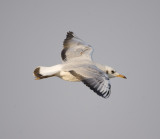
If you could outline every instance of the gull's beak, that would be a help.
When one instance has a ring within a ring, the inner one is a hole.
[[[120,77],[126,79],[128,79],[123,75],[120,74],[115,77]]]

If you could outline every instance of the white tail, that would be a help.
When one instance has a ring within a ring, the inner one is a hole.
[[[60,64],[58,65],[57,65],[50,67],[45,67],[41,66],[37,67],[34,71],[34,74],[36,78],[36,80],[50,77],[54,76],[59,73],[62,68],[62,65]]]

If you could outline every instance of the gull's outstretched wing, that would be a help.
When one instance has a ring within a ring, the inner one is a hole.
[[[105,74],[105,73],[94,66],[83,66],[85,67],[81,67],[71,70],[70,73],[78,79],[80,80],[87,86],[96,93],[100,96],[102,96],[104,98],[108,98],[110,96],[111,90],[111,86],[110,81],[107,74]]]
[[[63,47],[64,47],[61,53],[62,60],[65,62],[65,61],[69,61],[76,58],[79,59],[81,58],[85,60],[85,59],[88,60],[92,60],[92,55],[93,49],[90,45],[86,44],[86,43],[76,36],[75,36],[73,32],[67,32],[66,38],[63,43]]]

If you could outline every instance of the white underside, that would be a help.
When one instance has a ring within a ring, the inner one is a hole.
[[[81,80],[79,80],[69,72],[61,71],[60,74],[60,76],[58,76],[64,80],[68,81],[77,82]]]
[[[56,65],[51,67],[46,67],[40,66],[40,74],[43,76],[54,76],[52,75],[59,77],[64,80],[69,81],[75,82],[79,81],[76,77],[71,74],[70,73],[70,72],[63,71],[62,69],[63,65],[62,64],[58,64],[60,65]]]
[[[54,66],[48,67],[46,67],[40,66],[40,74],[43,76],[56,76],[64,80],[69,81],[76,82],[81,80],[78,79],[69,72],[68,71],[70,70],[66,71],[66,66],[65,69],[63,64],[59,64]],[[95,64],[98,68],[105,72],[105,66],[99,64]],[[70,65],[73,67],[77,64],[75,63],[74,65]],[[112,78],[112,75],[111,77],[109,73],[109,78]]]

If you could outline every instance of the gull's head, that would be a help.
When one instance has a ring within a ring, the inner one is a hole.
[[[120,77],[126,79],[127,79],[124,75],[120,74],[115,70],[111,67],[107,66],[105,66],[106,73],[106,75],[107,73],[109,78]]]

